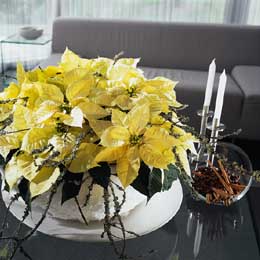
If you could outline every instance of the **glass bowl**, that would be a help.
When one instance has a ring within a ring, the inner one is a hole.
[[[250,160],[247,154],[239,147],[233,144],[224,142],[220,142],[217,144],[216,153],[219,154],[224,155],[226,159],[227,157],[228,162],[235,162],[237,163],[250,173],[253,171],[252,165]],[[242,175],[244,176],[240,176],[240,183],[245,186],[244,190],[242,191],[238,194],[231,197],[230,198],[230,204],[232,204],[238,201],[245,196],[245,195],[248,191],[252,183],[253,177],[249,175]],[[198,199],[207,203],[206,197],[199,193],[197,193],[197,195],[196,199]],[[203,161],[199,162],[199,166],[206,166],[207,159],[207,155],[205,153]],[[193,161],[190,162],[191,170],[192,171],[195,169],[197,162],[193,160]],[[220,205],[224,205],[224,202],[213,202],[209,204]],[[213,165],[217,167],[218,167],[217,160],[214,160],[214,161]]]

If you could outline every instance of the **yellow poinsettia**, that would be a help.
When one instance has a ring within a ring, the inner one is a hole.
[[[26,72],[21,64],[17,64],[17,82],[9,85],[0,95],[0,155],[6,158],[9,153],[18,150],[12,156],[11,160],[5,165],[5,179],[11,189],[16,189],[22,177],[29,181],[31,196],[35,197],[49,190],[61,175],[60,169],[65,168],[75,174],[85,172],[92,168],[97,167],[100,162],[116,163],[117,174],[125,188],[137,177],[141,161],[149,167],[165,169],[171,164],[180,163],[186,173],[190,174],[187,151],[196,152],[193,143],[196,141],[192,135],[184,130],[175,109],[180,106],[176,99],[175,88],[176,82],[163,77],[147,79],[137,66],[139,59],[130,58],[112,59],[101,57],[90,59],[81,58],[70,50],[66,49],[58,66],[50,66],[46,68],[37,68]]]
[[[8,154],[11,150],[19,148],[21,143],[21,138],[20,140],[21,134],[9,134],[11,135],[4,136],[0,136],[0,155],[4,158],[6,158]]]
[[[40,149],[47,145],[48,144],[48,140],[53,136],[55,132],[55,128],[49,127],[51,128],[32,128],[24,135],[23,140],[21,146],[21,150],[26,152],[31,153],[35,150]]]
[[[87,59],[83,59],[67,48],[66,49],[61,58],[61,60],[59,64],[59,67],[65,72],[67,72],[77,68],[83,68],[87,69],[91,63],[92,61]]]
[[[69,166],[69,170],[74,173],[78,173],[85,172],[89,169],[97,166],[97,164],[94,160],[101,148],[95,144],[89,143],[81,143],[81,144],[77,152],[76,156],[72,161]]]
[[[0,92],[0,100],[11,99],[17,98],[20,92],[20,86],[14,83],[10,83],[10,85],[6,88],[4,90],[1,94]]]
[[[30,190],[31,196],[32,198],[41,194],[48,191],[56,182],[60,175],[60,169],[58,168],[44,167],[30,183]]]
[[[148,126],[150,119],[150,109],[148,103],[141,106],[135,107],[127,114],[124,113],[118,110],[113,110],[112,115],[112,126],[105,130],[101,137],[101,143],[105,148],[97,155],[96,160],[97,162],[106,161],[110,162],[115,160],[117,164],[117,174],[121,181],[123,186],[126,187],[133,182],[133,180],[137,177],[140,166],[140,161],[143,160],[148,165],[153,167],[166,169],[168,164],[173,163],[175,159],[171,150],[174,143],[174,138],[170,136],[165,129],[157,127],[150,127]]]
[[[32,198],[49,190],[58,178],[60,174],[59,168],[43,167],[38,171],[33,159],[31,155],[27,153],[22,153],[17,156],[12,158],[7,164],[5,168],[5,179],[8,184],[10,189],[17,189],[16,185],[18,184],[20,179],[23,177],[30,182],[30,192]]]

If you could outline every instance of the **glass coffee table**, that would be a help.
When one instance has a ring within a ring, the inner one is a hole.
[[[127,241],[127,250],[128,254],[132,259],[167,260],[190,260],[194,259],[207,260],[242,260],[246,259],[255,260],[260,259],[259,254],[259,250],[248,202],[247,197],[227,208],[220,206],[208,206],[202,202],[196,202],[185,192],[182,206],[178,213],[170,222],[160,229],[142,237]],[[17,260],[29,259],[44,260],[80,260],[84,259],[93,260],[108,260],[117,259],[111,246],[107,243],[94,243],[78,242],[50,237],[39,232],[23,245],[27,255],[27,259],[22,253],[18,252],[14,259]],[[9,221],[10,233],[13,226],[18,224],[18,221],[12,216]],[[2,218],[5,210],[3,202],[0,203],[0,218]],[[22,232],[26,232],[29,230],[25,225]]]
[[[248,198],[254,196],[254,187],[240,200],[229,207],[209,205],[202,201],[195,201],[184,187],[184,192],[183,201],[180,209],[174,218],[163,227],[147,235],[135,239],[127,240],[127,254],[131,259],[164,260],[243,260],[247,259],[254,260],[260,260],[259,247],[258,232],[254,208],[249,207],[251,204]],[[24,243],[24,249],[27,255],[18,251],[14,259],[19,260],[31,259],[40,260],[114,260],[118,259],[109,243],[95,242],[79,242],[52,237],[38,232],[34,236]],[[18,223],[17,219],[11,215],[8,222],[8,230],[5,234],[5,236],[11,235]],[[0,197],[0,225],[5,212],[5,207],[3,202]],[[24,225],[22,229],[22,234],[26,234],[30,229]],[[158,214],[163,214],[163,212],[158,212]],[[0,239],[0,249],[2,243]]]
[[[43,35],[36,39],[30,40],[24,38],[17,33],[11,35],[6,38],[1,40],[0,45],[1,43],[1,66],[2,70],[1,77],[4,84],[6,83],[6,79],[8,78],[8,75],[6,75],[5,66],[5,62],[9,60],[10,58],[11,57],[7,57],[7,53],[9,56],[11,52],[12,55],[23,53],[25,59],[27,59],[27,54],[33,55],[31,54],[43,52],[41,59],[46,58],[48,57],[49,53],[48,48],[47,51],[43,50],[42,47],[48,45],[51,41],[52,40],[51,35],[47,34],[43,34]],[[32,46],[36,48],[38,48],[33,50],[31,48]],[[19,60],[15,58],[15,63]],[[42,49],[39,50],[38,47]],[[30,56],[30,58],[34,58],[32,57]],[[22,49],[20,48],[23,47]]]

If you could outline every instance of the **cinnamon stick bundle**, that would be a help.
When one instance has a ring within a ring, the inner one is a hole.
[[[207,167],[201,167],[196,170],[192,172],[193,182],[193,187],[202,195],[206,198],[206,202],[210,204],[211,203],[218,203],[220,202],[227,206],[231,204],[232,198],[240,193],[244,190],[245,186],[240,183],[238,178],[234,178],[228,169],[226,169],[222,161],[218,159],[218,168],[213,165],[209,160]]]

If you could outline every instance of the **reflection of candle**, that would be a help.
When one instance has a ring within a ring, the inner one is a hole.
[[[193,253],[195,258],[197,258],[198,254],[199,254],[202,237],[203,229],[203,222],[200,222],[199,218],[197,221],[197,223],[195,237],[194,242]]]
[[[224,69],[223,72],[220,77],[219,82],[217,97],[216,102],[215,109],[214,118],[220,120],[222,111],[224,96],[226,85],[226,83],[227,79],[226,74]]]
[[[209,67],[207,83],[206,89],[204,102],[204,106],[210,106],[211,99],[212,93],[214,82],[215,75],[216,69],[215,59],[214,58]]]

